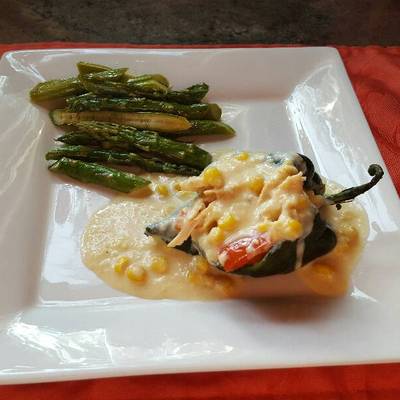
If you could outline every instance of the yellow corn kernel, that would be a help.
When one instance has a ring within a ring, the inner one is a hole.
[[[323,264],[313,264],[312,267],[313,272],[320,278],[326,281],[331,281],[335,278],[334,277],[335,274],[333,270],[330,266]]]
[[[249,180],[248,185],[251,191],[258,195],[261,191],[264,185],[264,178],[261,176],[259,175],[254,177]]]
[[[199,256],[195,258],[194,263],[195,268],[197,272],[204,274],[205,273],[209,270],[209,265],[207,261],[204,257]]]
[[[271,221],[277,221],[282,213],[282,210],[280,205],[279,204],[275,204],[265,209],[264,213],[263,213],[266,218]]]
[[[296,210],[303,210],[310,207],[311,205],[311,203],[307,195],[301,195],[293,198],[288,202],[288,207],[289,207]]]
[[[237,154],[235,158],[240,161],[244,161],[248,160],[249,156],[249,153],[247,152],[242,152],[238,154]]]
[[[261,233],[263,233],[267,232],[270,228],[272,224],[271,222],[267,221],[268,222],[264,222],[257,225],[257,231]]]
[[[150,267],[152,271],[153,271],[159,274],[162,274],[166,272],[168,268],[168,264],[166,258],[162,257],[154,257],[151,261]]]
[[[168,196],[169,194],[169,190],[167,185],[163,184],[157,184],[155,190],[156,188],[157,193],[162,196]]]
[[[146,272],[144,268],[140,266],[130,266],[126,271],[127,276],[131,281],[138,282],[142,282],[145,280],[146,276]]]
[[[181,191],[181,184],[179,182],[175,182],[173,185],[174,190],[177,191]]]
[[[227,231],[231,231],[234,230],[237,225],[238,221],[235,215],[231,213],[228,213],[224,215],[224,216],[220,218],[218,222],[218,226],[222,229]]]
[[[126,267],[130,264],[130,259],[127,257],[124,256],[120,257],[114,265],[113,267],[115,272],[119,273],[123,273],[124,272]]]
[[[223,186],[224,182],[223,176],[219,169],[214,167],[208,167],[203,173],[203,180],[206,185],[214,186],[215,187],[219,187]]]
[[[303,227],[301,223],[297,220],[293,219],[291,219],[287,222],[286,229],[286,233],[290,236],[288,237],[294,239],[300,237],[303,232]]]
[[[297,169],[297,168],[290,164],[285,164],[289,162],[291,163],[291,161],[286,161],[284,165],[281,167],[280,171],[283,175],[287,177],[288,176],[295,175],[299,172]]]
[[[219,244],[223,242],[224,238],[224,234],[222,230],[218,227],[213,227],[215,228],[212,228],[208,236],[210,241],[215,244]]]

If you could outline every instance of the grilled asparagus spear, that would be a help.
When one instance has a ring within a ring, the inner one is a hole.
[[[150,184],[150,181],[147,180],[128,172],[124,172],[97,164],[93,163],[89,163],[64,157],[49,166],[50,171],[67,175],[70,177],[85,183],[91,183],[110,188],[121,192],[128,193],[132,192],[134,190],[142,188]]]
[[[183,90],[177,91],[169,91],[166,97],[166,100],[184,104],[188,104],[199,103],[206,95],[208,93],[209,87],[205,82],[200,84],[196,84],[187,88]]]
[[[99,141],[94,138],[90,134],[79,132],[72,132],[61,136],[54,140],[70,145],[80,145],[96,147],[100,147],[104,149],[111,149],[116,150],[129,151],[132,147],[126,141],[122,141],[118,143],[117,141],[110,142],[106,141]]]
[[[64,98],[81,94],[87,91],[82,83],[80,78],[70,78],[66,79],[59,79],[42,82],[36,85],[30,92],[31,101],[41,101],[50,100],[58,98]],[[96,82],[113,81],[119,81],[124,77],[127,70],[125,67],[121,69],[110,69],[100,72],[88,74],[85,78]]]
[[[234,136],[235,132],[232,127],[224,123],[219,121],[205,120],[190,120],[191,127],[188,130],[180,132],[176,132],[176,137],[187,136],[206,136],[211,135],[230,136]]]
[[[84,111],[110,111],[131,112],[146,111],[159,112],[179,115],[194,120],[206,119],[218,121],[221,116],[221,108],[216,104],[212,104],[202,103],[187,105],[162,101],[152,100],[144,98],[118,98],[98,97],[94,95],[85,94],[80,96],[72,97],[67,100],[68,110],[77,112]]]
[[[46,160],[58,160],[65,157],[91,162],[102,162],[119,165],[138,166],[149,172],[159,172],[175,174],[188,176],[199,175],[202,171],[185,165],[179,165],[154,159],[145,158],[137,154],[130,152],[123,152],[111,150],[98,149],[80,145],[68,145],[61,147],[55,148],[49,151],[46,155]]]
[[[159,74],[142,74],[144,75],[140,75],[133,77],[131,77],[128,81],[128,85],[129,83],[131,84],[148,80],[154,80],[158,82],[168,88],[169,86],[169,82],[167,78],[163,75]]]
[[[139,131],[133,127],[109,123],[97,122],[80,122],[72,124],[79,132],[90,134],[95,140],[102,142],[117,143],[115,144],[126,143],[132,148],[159,155],[161,158],[184,164],[200,169],[204,169],[212,160],[211,154],[197,146],[193,144],[179,142],[158,135],[157,133],[149,131]]]
[[[130,79],[125,82],[114,82],[110,81],[100,82],[96,82],[85,79],[85,76],[81,76],[80,81],[87,91],[100,95],[119,97],[135,97],[142,96],[157,99],[162,99],[173,102],[184,104],[188,104],[199,103],[207,93],[209,88],[206,83],[197,84],[183,90],[177,91],[169,91],[168,87],[155,79],[141,80],[136,78]]]
[[[78,79],[84,79],[88,81],[99,82],[107,82],[109,81],[114,82],[118,82],[123,81],[125,77],[128,70],[127,68],[122,68],[118,69],[109,69],[104,71],[88,73],[87,74],[79,75]]]
[[[78,67],[79,74],[83,75],[85,74],[101,72],[111,70],[112,68],[102,65],[93,63],[85,62],[81,61],[77,63],[77,69]]]
[[[168,88],[159,82],[153,79],[138,81],[134,80],[129,80],[126,82],[114,82],[110,81],[98,82],[92,81],[85,79],[85,76],[80,77],[80,81],[87,91],[100,95],[119,97],[132,97],[143,96],[153,98],[164,98],[167,94]]]
[[[94,73],[106,71],[113,69],[103,65],[85,62],[78,62],[77,67],[80,75],[85,75],[90,73]],[[169,83],[166,77],[160,74],[147,74],[135,76],[129,74],[125,74],[125,80],[131,79],[137,81],[141,81],[153,79],[164,85],[168,87]]]
[[[84,121],[95,121],[108,122],[132,126],[139,129],[145,129],[160,132],[175,132],[184,131],[190,128],[191,124],[186,118],[176,115],[161,113],[140,112],[134,113],[128,112],[106,111],[94,111],[70,112],[64,109],[57,109],[50,112],[50,117],[54,124],[58,126],[62,125],[71,124]]]
[[[30,91],[30,97],[32,101],[41,101],[50,100],[58,98],[65,98],[65,97],[78,95],[86,91],[80,81],[76,78],[71,78],[67,79],[60,79],[47,81],[39,83]]]
[[[85,88],[82,84],[79,78],[70,78],[66,79],[59,79],[42,82],[36,85],[30,92],[31,101],[41,101],[50,100],[58,98],[64,98],[77,95],[86,92]],[[98,75],[97,80],[120,80],[125,73],[127,69],[121,69],[119,70],[110,70],[91,75]]]

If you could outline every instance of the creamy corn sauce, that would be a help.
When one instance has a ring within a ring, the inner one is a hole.
[[[344,204],[339,212],[334,206],[328,206],[321,209],[321,215],[326,220],[336,233],[337,237],[337,245],[331,252],[317,259],[305,266],[296,270],[295,272],[314,293],[330,296],[336,296],[343,295],[347,291],[352,271],[359,257],[368,235],[369,229],[367,214],[360,204],[356,202]],[[343,188],[337,184],[332,182],[326,182],[326,190],[327,194],[339,192]]]
[[[305,236],[311,231],[313,219],[323,198],[303,191],[303,178],[290,159],[279,167],[265,162],[265,153],[227,153],[219,156],[199,177],[190,178],[154,175],[145,175],[153,182],[151,188],[132,195],[118,197],[91,218],[82,238],[82,255],[84,263],[104,281],[113,288],[139,297],[154,299],[166,298],[191,300],[202,299],[208,300],[235,297],[252,297],[314,293],[333,296],[344,294],[348,287],[351,270],[358,257],[367,233],[367,218],[362,208],[355,203],[345,204],[339,212],[334,206],[321,208],[321,215],[330,223],[337,235],[338,243],[334,250],[290,274],[261,278],[254,278],[225,273],[209,265],[203,256],[192,256],[167,245],[158,238],[145,236],[144,232],[147,225],[163,220],[193,197],[194,192],[202,191],[203,205],[199,200],[196,210],[199,222],[190,232],[206,252],[207,259],[216,260],[223,264],[225,257],[216,251],[226,239],[232,240],[251,230],[266,231],[276,240],[294,240]],[[338,186],[327,185],[327,193],[341,190]]]
[[[293,240],[309,234],[313,226],[313,220],[318,209],[303,190],[304,177],[293,164],[294,158],[289,158],[280,167],[266,160],[266,154],[228,153],[221,156],[208,167],[200,177],[189,178],[180,185],[185,190],[194,190],[202,192],[201,197],[204,201],[204,210],[199,210],[198,223],[190,233],[192,238],[203,250],[208,260],[213,264],[219,263],[223,266],[228,255],[224,252],[220,252],[221,245],[225,242],[232,242],[240,238],[268,232],[268,236],[275,242],[286,240]],[[178,241],[178,245],[186,238],[187,234]],[[315,198],[314,201],[319,202],[322,198]]]

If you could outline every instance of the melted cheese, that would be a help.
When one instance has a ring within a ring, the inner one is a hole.
[[[296,156],[289,158],[280,166],[268,161],[266,154],[252,153],[244,160],[239,159],[235,153],[228,153],[221,156],[215,161],[198,177],[189,179],[181,185],[185,190],[194,190],[201,196],[211,197],[211,202],[208,206],[208,212],[203,221],[191,230],[191,236],[203,251],[207,259],[213,264],[219,263],[223,265],[226,260],[226,254],[220,251],[222,244],[231,242],[243,237],[254,235],[261,231],[263,223],[267,228],[269,237],[275,242],[286,240],[294,240],[306,236],[311,232],[314,218],[318,210],[303,189],[304,177],[293,164]],[[216,171],[222,176],[223,186],[219,185],[218,190],[213,190],[212,186],[207,179],[207,172],[211,170]],[[237,222],[233,233],[228,230],[219,222],[227,215],[231,215]]]
[[[333,251],[291,274],[262,278],[254,278],[224,273],[210,266],[199,256],[194,257],[168,246],[158,239],[144,235],[145,227],[166,217],[177,208],[181,207],[193,194],[190,190],[202,188],[202,178],[165,177],[149,173],[146,177],[154,181],[154,187],[160,183],[168,186],[170,195],[166,196],[153,192],[119,197],[94,215],[89,222],[82,239],[82,257],[85,264],[109,285],[116,289],[139,297],[157,299],[165,298],[178,299],[219,299],[227,297],[252,297],[316,293],[326,295],[341,295],[347,290],[351,268],[356,261],[366,235],[367,220],[362,208],[354,203],[346,204],[340,212],[333,207],[327,207],[322,211],[323,215],[333,227],[338,237],[338,245]],[[228,231],[225,235],[238,235],[259,223],[261,218],[268,223],[277,224],[276,233],[281,238],[288,234],[285,230],[285,222],[295,219],[302,224],[304,236],[312,227],[312,219],[315,214],[314,208],[322,205],[320,197],[305,193],[302,189],[302,178],[289,162],[280,169],[262,162],[266,157],[262,154],[254,154],[244,161],[239,160],[232,153],[221,156],[216,163],[224,178],[224,190],[218,194],[207,193],[213,200],[211,209],[206,212],[200,210],[198,215],[202,214],[202,228],[210,230],[202,236],[198,231],[198,239],[205,242],[211,257],[215,257],[217,246],[208,243],[210,231],[228,212],[236,215],[235,231]],[[268,176],[260,193],[252,193],[247,184],[250,178],[259,175]],[[299,257],[302,252],[301,243],[297,248]]]

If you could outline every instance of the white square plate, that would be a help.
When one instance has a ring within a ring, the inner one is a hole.
[[[76,75],[75,63],[82,60],[130,68],[137,73],[154,72],[164,73],[177,88],[197,82],[209,82],[211,89],[208,99],[223,105],[225,120],[237,130],[237,136],[231,140],[207,145],[208,148],[228,147],[240,149],[298,151],[311,157],[322,175],[348,186],[367,181],[367,166],[372,162],[383,163],[337,51],[329,48],[280,49],[178,49],[164,50],[98,49],[20,51],[4,54],[0,64],[0,352],[0,383],[15,383],[140,374],[282,367],[395,361],[400,359],[400,294],[399,235],[400,213],[398,198],[388,174],[380,184],[360,199],[369,214],[371,228],[366,248],[355,273],[353,290],[345,298],[330,300],[289,298],[260,301],[229,300],[216,302],[149,301],[126,296],[107,287],[91,272],[82,265],[79,252],[80,237],[88,217],[109,201],[106,194],[78,185],[67,184],[47,171],[44,155],[57,133],[45,110],[29,102],[27,91],[39,81]]]

